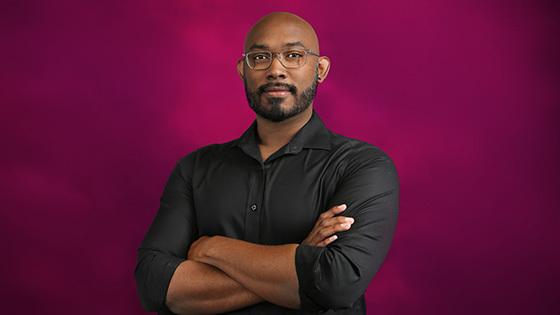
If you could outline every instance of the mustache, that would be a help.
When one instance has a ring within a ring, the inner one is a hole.
[[[274,87],[281,87],[287,89],[291,94],[295,95],[297,91],[297,88],[294,86],[289,84],[283,83],[272,83],[272,82],[260,86],[257,90],[257,93],[260,95],[264,93],[266,89],[268,89]]]

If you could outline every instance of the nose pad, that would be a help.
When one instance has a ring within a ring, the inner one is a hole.
[[[285,73],[286,69],[280,60],[280,58],[281,58],[279,54],[274,54],[271,61],[271,65],[269,66],[268,71],[267,78],[272,79],[278,77],[286,78],[285,77]]]
[[[273,67],[275,62],[277,62],[277,66],[284,67],[284,66],[280,59],[282,58],[280,54],[276,53],[274,53],[271,62],[271,66],[269,67]]]

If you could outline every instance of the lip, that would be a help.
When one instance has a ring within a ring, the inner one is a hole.
[[[264,93],[263,94],[267,96],[278,97],[284,97],[290,95],[290,92],[287,90],[283,90],[280,89],[276,90],[271,90],[267,91]]]

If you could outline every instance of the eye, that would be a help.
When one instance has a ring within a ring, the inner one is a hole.
[[[265,53],[256,53],[251,56],[252,59],[257,61],[262,60],[267,60],[269,57],[269,55]]]
[[[285,53],[285,58],[288,59],[298,59],[303,57],[304,53],[299,51],[290,51]]]

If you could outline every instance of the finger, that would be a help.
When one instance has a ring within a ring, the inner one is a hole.
[[[332,236],[325,239],[317,244],[316,246],[322,247],[326,246],[331,243],[335,241],[337,239],[337,235],[332,235]]]
[[[328,227],[322,229],[318,232],[318,236],[322,239],[329,237],[337,232],[345,231],[351,228],[351,224],[349,223],[343,223],[341,224],[335,224]]]
[[[347,207],[346,204],[342,204],[333,207],[326,211],[321,214],[318,221],[320,221],[333,217],[337,214],[341,213],[342,211],[346,210]]]
[[[319,243],[325,239],[329,237],[330,237],[337,232],[346,231],[346,230],[351,229],[350,228],[352,224],[347,222],[343,223],[341,223],[333,224],[327,227],[322,228],[317,230],[315,234],[312,236],[310,241],[313,243]]]
[[[329,226],[323,223],[323,222],[333,217],[337,214],[343,212],[347,208],[346,204],[342,204],[333,207],[328,210],[324,212],[320,215],[308,237],[309,241],[314,244],[326,238],[318,234],[320,230],[323,227]]]
[[[326,227],[337,224],[350,223],[350,224],[354,223],[354,219],[351,217],[339,216],[337,216],[335,217],[323,220],[320,224],[320,226],[325,227]]]

